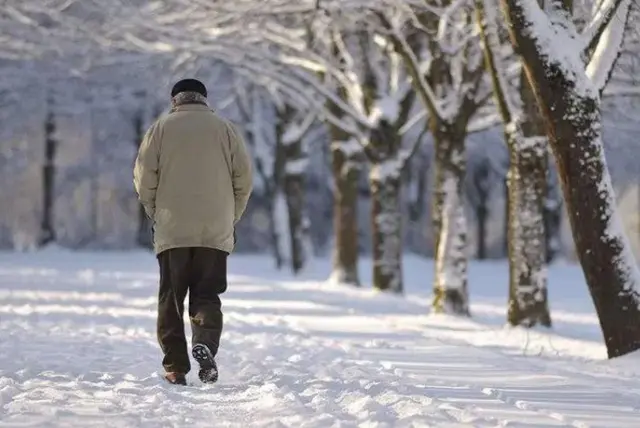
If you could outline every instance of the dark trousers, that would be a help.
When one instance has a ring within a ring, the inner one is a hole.
[[[163,365],[167,372],[187,373],[191,369],[184,327],[184,300],[189,292],[189,314],[192,330],[192,344],[200,343],[208,346],[215,357],[217,352],[223,327],[223,317],[219,295],[225,292],[227,287],[227,253],[223,251],[204,247],[187,247],[167,250],[157,255],[160,269],[160,282],[157,327],[157,335],[160,346],[164,354]]]

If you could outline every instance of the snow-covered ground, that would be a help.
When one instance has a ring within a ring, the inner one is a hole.
[[[329,261],[318,261],[301,279],[273,271],[269,258],[235,255],[230,260],[230,288],[224,296],[225,330],[218,360],[221,371],[220,383],[202,387],[193,371],[189,387],[167,385],[159,379],[161,355],[155,339],[156,260],[147,253],[78,253],[48,251],[30,254],[0,253],[0,427],[370,427],[535,427],[557,426],[622,428],[640,426],[640,357],[633,355],[607,362],[596,318],[579,268],[571,265],[554,265],[550,272],[550,297],[555,325],[552,332],[528,331],[504,327],[507,270],[504,262],[471,264],[472,321],[427,314],[433,264],[408,255],[404,272],[409,292],[405,298],[327,285]],[[369,262],[361,263],[362,279],[368,280]]]

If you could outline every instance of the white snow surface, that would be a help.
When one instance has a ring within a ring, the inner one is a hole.
[[[377,293],[366,287],[358,289],[326,284],[330,260],[318,259],[302,279],[274,271],[269,257],[234,255],[229,260],[229,290],[223,297],[225,328],[218,360],[221,372],[220,382],[210,386],[200,384],[193,370],[188,376],[190,387],[172,386],[161,381],[161,356],[155,335],[157,268],[153,255],[141,252],[111,253],[73,253],[61,250],[47,250],[37,253],[0,253],[0,427],[401,427],[637,427],[640,420],[640,355],[634,354],[607,362],[596,317],[579,267],[562,263],[549,267],[549,291],[554,327],[552,331],[504,328],[508,274],[505,262],[471,263],[469,270],[472,320],[428,313],[433,262],[408,255],[403,260],[408,294],[403,297]],[[365,285],[370,280],[370,261],[364,260],[359,268]]]

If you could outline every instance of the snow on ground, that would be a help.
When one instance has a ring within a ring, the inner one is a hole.
[[[28,254],[0,253],[0,427],[428,427],[640,427],[640,358],[634,355],[607,362],[597,323],[579,268],[561,264],[550,269],[550,295],[555,324],[553,332],[527,331],[504,327],[507,271],[504,262],[471,264],[472,320],[427,314],[433,264],[414,257],[407,257],[405,270],[409,295],[405,298],[323,284],[329,269],[329,261],[317,261],[301,280],[273,270],[269,258],[234,255],[230,260],[230,288],[223,300],[226,325],[219,357],[220,383],[202,387],[194,371],[188,375],[193,387],[170,386],[159,379],[161,355],[155,339],[155,319],[157,270],[154,257],[144,253],[68,253],[60,250]],[[367,281],[370,263],[362,262],[361,271]]]

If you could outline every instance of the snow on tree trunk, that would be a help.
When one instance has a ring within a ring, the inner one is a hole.
[[[401,257],[402,253],[401,227],[402,223],[400,208],[400,193],[401,187],[400,172],[394,159],[381,162],[375,162],[371,164],[369,178],[371,193],[372,248],[373,252],[373,287],[380,290],[402,293],[403,289]]]
[[[547,300],[547,278],[545,260],[545,236],[543,218],[543,207],[546,188],[546,154],[547,138],[538,136],[524,137],[515,125],[509,125],[507,130],[510,158],[510,164],[508,174],[509,209],[508,226],[509,289],[508,322],[512,325],[530,327],[537,325],[551,326]]]
[[[50,243],[55,241],[56,237],[53,222],[53,218],[55,194],[55,179],[56,171],[55,164],[57,148],[58,143],[55,138],[56,126],[51,103],[49,101],[48,111],[45,124],[45,154],[42,174],[43,186],[43,206],[41,228],[41,232],[39,242],[39,246],[45,246]]]
[[[521,0],[501,0],[508,20],[511,38],[524,60],[528,77],[545,121],[546,129],[557,164],[575,243],[588,287],[597,311],[609,357],[613,358],[640,349],[640,274],[634,260],[615,207],[615,197],[604,153],[601,132],[600,92],[606,81],[605,71],[584,69],[581,47],[570,32],[549,18],[537,5]],[[610,53],[609,63],[602,65],[603,69],[610,69],[615,59],[606,45],[603,51]],[[613,34],[608,34],[609,39],[603,39],[605,44],[617,43]],[[618,32],[624,31],[625,24],[613,23]],[[608,58],[594,58],[606,63]]]
[[[334,183],[333,223],[335,241],[333,251],[333,261],[332,272],[328,282],[339,284],[344,284],[356,286],[360,286],[358,270],[358,254],[359,256],[357,205],[358,198],[357,185],[357,180],[359,176],[359,167],[358,162],[355,158],[361,153],[361,147],[357,142],[350,140],[344,141],[334,140],[331,146],[332,162],[332,170]],[[332,138],[344,137],[339,129],[332,127]]]
[[[452,138],[451,132],[437,134],[435,139],[436,163],[433,216],[436,246],[435,251],[435,267],[433,310],[437,313],[449,313],[463,315],[469,315],[469,310],[467,284],[467,257],[466,253],[467,235],[466,216],[464,210],[463,188],[465,172],[464,138]]]

